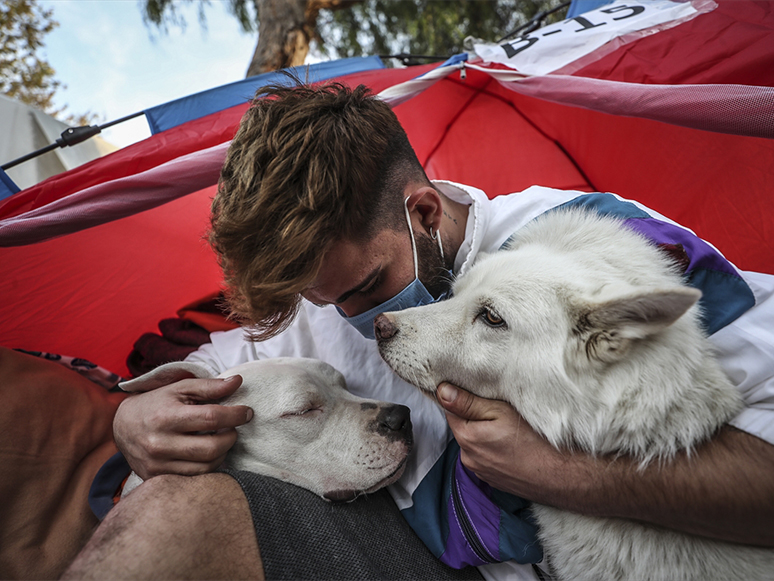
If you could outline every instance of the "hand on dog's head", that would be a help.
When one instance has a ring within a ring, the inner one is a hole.
[[[251,422],[237,427],[238,439],[225,460],[229,467],[259,473],[298,485],[332,501],[351,500],[364,492],[372,492],[393,482],[401,476],[413,443],[409,409],[404,406],[357,397],[347,391],[344,376],[328,364],[318,360],[298,358],[276,358],[250,362],[225,371],[218,378],[222,380],[235,376],[242,377],[242,386],[220,402],[226,406],[244,406],[255,411]],[[213,378],[205,367],[189,362],[175,362],[160,367],[146,375],[120,385],[127,391],[146,391],[189,378]],[[219,385],[235,387],[228,381],[219,381]]]

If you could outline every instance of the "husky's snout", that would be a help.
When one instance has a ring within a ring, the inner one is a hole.
[[[398,329],[393,320],[388,314],[379,314],[374,321],[374,329],[376,340],[379,342],[387,341],[393,337],[398,333]]]

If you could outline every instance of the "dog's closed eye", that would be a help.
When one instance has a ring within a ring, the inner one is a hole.
[[[323,413],[323,408],[320,406],[310,406],[312,407],[307,407],[294,411],[284,413],[281,417],[284,418],[308,417],[312,417],[317,415]]]

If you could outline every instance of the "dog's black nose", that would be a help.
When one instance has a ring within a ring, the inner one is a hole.
[[[383,408],[379,413],[376,419],[378,426],[378,431],[385,435],[392,435],[399,436],[401,433],[410,432],[412,428],[410,417],[410,411],[408,407],[396,404]]]
[[[377,341],[382,341],[391,338],[398,332],[397,328],[393,323],[388,316],[384,314],[379,314],[374,320],[374,331]]]

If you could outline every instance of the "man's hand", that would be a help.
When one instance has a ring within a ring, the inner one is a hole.
[[[115,441],[134,471],[143,479],[162,474],[194,475],[213,471],[222,463],[228,451],[236,441],[236,427],[250,421],[254,412],[247,406],[221,406],[210,402],[218,401],[234,393],[243,380],[239,375],[225,379],[186,379],[146,392],[130,396],[119,406],[113,424]]]
[[[696,447],[690,456],[681,452],[665,463],[654,462],[641,470],[638,462],[624,456],[595,457],[582,452],[558,451],[531,428],[523,418],[505,402],[484,399],[443,382],[437,390],[438,401],[445,408],[448,422],[462,450],[461,457],[465,466],[496,488],[539,503],[592,516],[629,518],[684,532],[728,541],[774,548],[774,446],[752,435],[725,425],[711,440]]]
[[[461,458],[464,465],[482,479],[496,488],[535,501],[550,504],[553,499],[552,494],[566,478],[566,456],[554,448],[540,435],[506,402],[481,398],[447,383],[442,383],[437,390],[438,400],[446,411],[447,420],[461,449]]]

